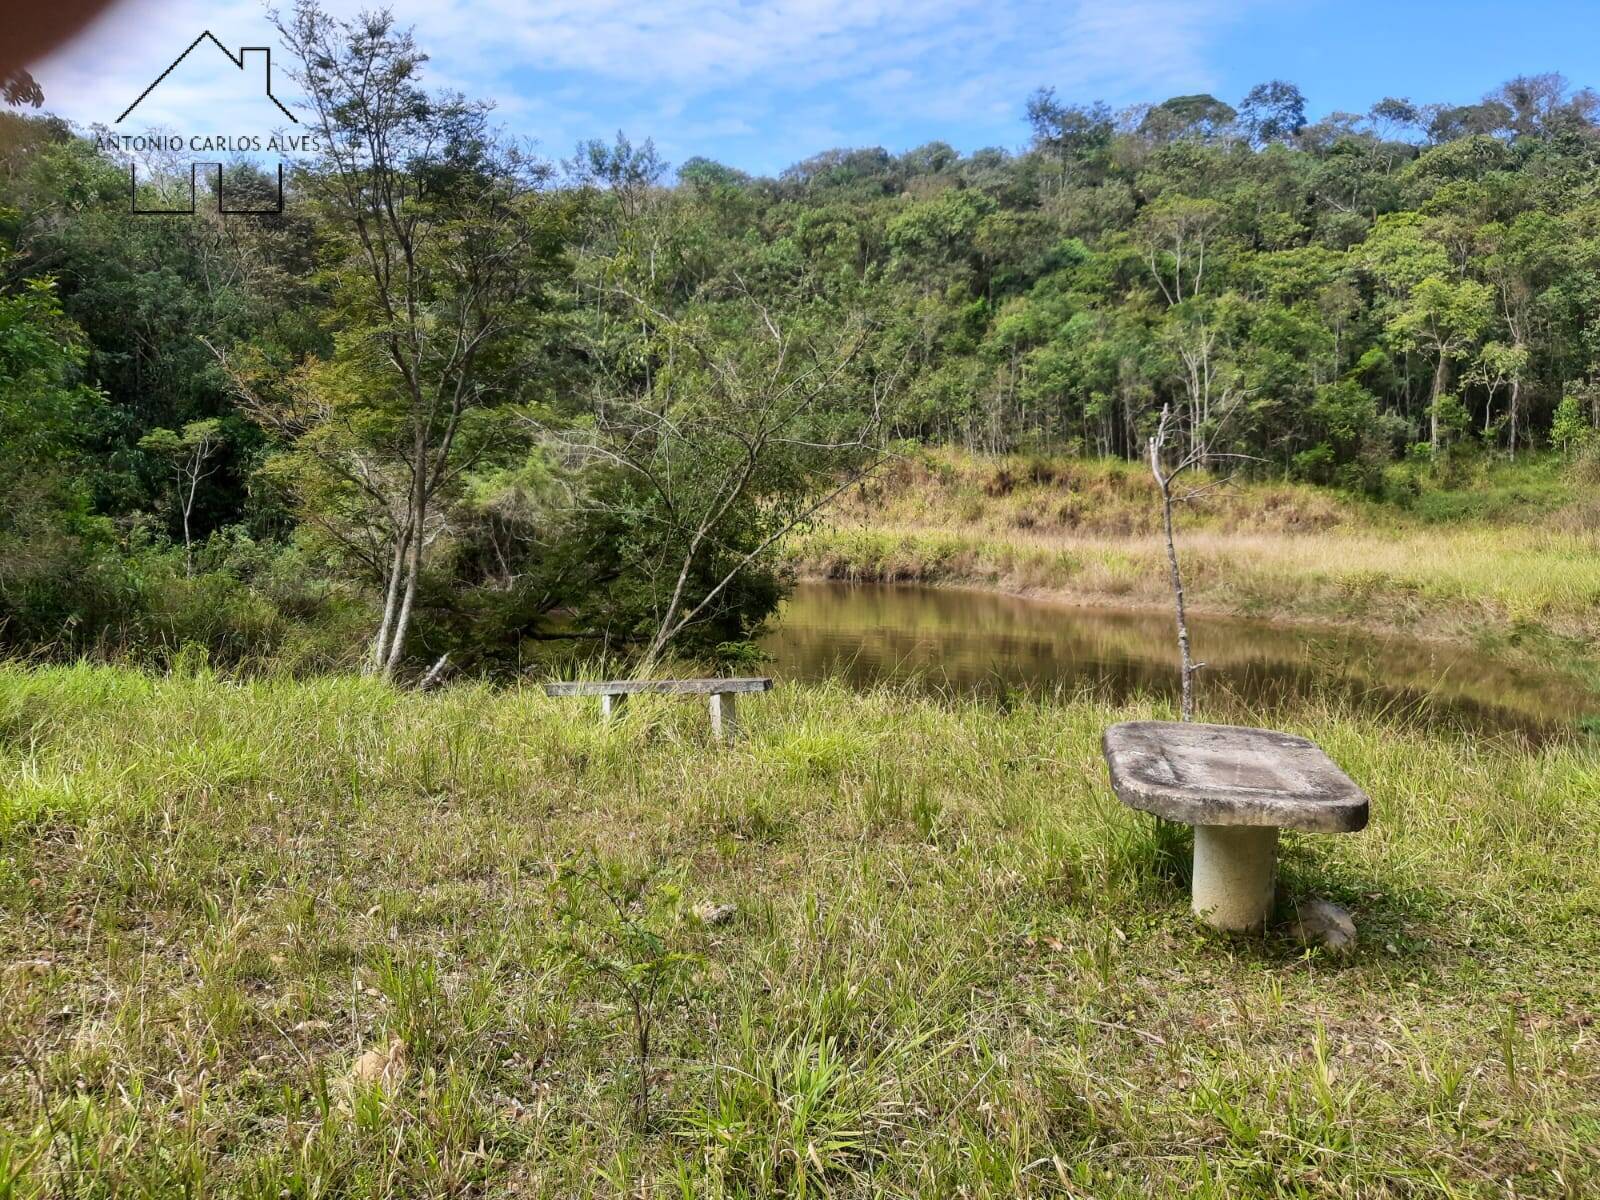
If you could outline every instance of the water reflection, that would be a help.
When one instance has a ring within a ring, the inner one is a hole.
[[[1171,618],[1163,614],[1084,609],[990,593],[921,587],[806,583],[797,588],[764,646],[773,657],[773,674],[791,678],[842,677],[857,685],[912,679],[931,687],[992,694],[1011,689],[1042,691],[1088,687],[1118,700],[1136,693],[1176,695],[1177,683]],[[1207,662],[1203,685],[1259,712],[1311,694],[1346,700],[1371,711],[1495,730],[1548,734],[1571,726],[1580,715],[1600,708],[1600,703],[1576,678],[1487,658],[1468,648],[1341,630],[1311,629],[1229,618],[1196,618],[1191,624],[1197,659]]]

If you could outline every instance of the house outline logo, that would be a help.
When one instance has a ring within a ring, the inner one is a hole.
[[[203,168],[208,180],[214,177],[218,212],[225,215],[256,216],[278,215],[284,211],[284,168],[281,160],[277,165],[276,204],[266,208],[229,208],[225,197],[222,162],[197,159],[189,164],[189,205],[185,208],[140,208],[138,200],[137,163],[129,163],[130,211],[136,215],[192,215],[196,213],[200,174]],[[203,30],[144,90],[111,124],[120,125],[204,42],[209,42],[243,73],[247,67],[247,54],[263,54],[263,91],[266,98],[293,124],[300,125],[299,119],[272,93],[272,47],[265,45],[241,46],[236,55],[208,30]],[[185,139],[179,137],[163,138],[158,136],[151,139],[122,139],[137,143],[143,141],[174,150],[185,145],[198,153],[215,150],[218,141],[230,150],[239,139],[196,136]],[[249,150],[261,149],[259,136],[246,139]],[[293,139],[302,149],[310,145],[310,139]],[[269,138],[269,148],[280,149],[277,137]]]

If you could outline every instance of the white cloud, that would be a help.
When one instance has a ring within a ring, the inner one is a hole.
[[[206,28],[234,53],[241,46],[273,43],[261,8],[257,3],[229,2],[206,6],[187,0],[171,4],[122,3],[103,16],[78,39],[32,69],[45,91],[47,108],[84,125],[112,122]],[[201,46],[129,116],[127,125],[188,125],[201,118],[230,118],[258,112],[260,62],[248,62],[243,73],[213,47]],[[246,74],[256,80],[253,90],[240,87]]]
[[[636,136],[653,135],[670,157],[721,150],[735,164],[766,170],[826,146],[812,138],[895,145],[912,131],[947,124],[951,140],[1021,141],[1021,101],[1036,85],[1051,83],[1066,97],[1124,102],[1207,88],[1215,82],[1208,65],[1216,40],[1252,0],[781,0],[764,4],[741,0],[533,0],[396,0],[397,19],[416,25],[433,83],[499,101],[502,121],[559,155],[579,137],[607,135],[620,124]],[[50,108],[82,124],[109,122],[204,28],[232,49],[276,39],[256,0],[126,0],[72,45],[35,68]],[[249,95],[238,96],[240,73],[212,50],[208,67],[168,80],[129,119],[183,128],[260,120]],[[354,12],[357,0],[334,0],[333,11]]]

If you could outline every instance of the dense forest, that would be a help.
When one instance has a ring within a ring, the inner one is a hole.
[[[170,654],[190,645],[230,662],[265,655],[297,669],[362,662],[375,672],[420,674],[448,653],[457,669],[513,669],[546,654],[738,654],[782,593],[768,552],[906,443],[1137,458],[1165,405],[1189,438],[1260,471],[1389,498],[1409,480],[1487,455],[1584,448],[1600,418],[1600,98],[1553,75],[1516,79],[1474,104],[1421,104],[1398,98],[1312,121],[1299,89],[1274,80],[1232,104],[1199,94],[1116,112],[1042,90],[1017,105],[1032,135],[1024,149],[835,149],[763,179],[699,157],[671,168],[647,141],[593,140],[557,162],[501,135],[489,106],[425,90],[425,56],[382,17],[345,25],[305,4],[281,20],[322,157],[293,167],[282,216],[132,216],[125,160],[19,96],[0,120],[0,639],[13,650]],[[229,189],[266,188],[260,167],[230,167]]]

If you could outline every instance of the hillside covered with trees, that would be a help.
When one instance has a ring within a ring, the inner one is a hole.
[[[1025,149],[831,149],[766,179],[700,158],[673,166],[620,134],[549,162],[503,137],[487,105],[427,92],[420,49],[382,19],[345,27],[304,4],[282,24],[325,155],[293,172],[282,217],[140,217],[127,212],[127,162],[96,152],[91,136],[21,107],[0,116],[0,638],[13,649],[169,651],[190,642],[227,661],[267,652],[299,668],[362,661],[377,672],[419,672],[448,652],[460,668],[512,669],[546,652],[736,653],[782,594],[770,550],[903,443],[1137,459],[1164,404],[1183,415],[1186,432],[1247,469],[1392,499],[1397,472],[1448,472],[1478,456],[1583,452],[1600,422],[1600,98],[1553,75],[1518,79],[1472,104],[1380,98],[1367,113],[1313,116],[1294,85],[1270,81],[1233,104],[1201,94],[1116,112],[1042,90],[1017,105],[1032,135]],[[395,85],[379,96],[352,95],[348,66],[375,66]],[[229,187],[262,186],[257,167],[239,163]]]

